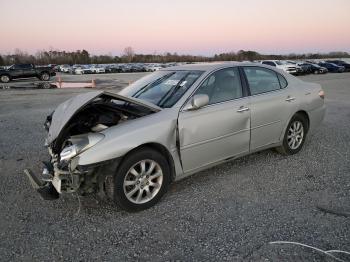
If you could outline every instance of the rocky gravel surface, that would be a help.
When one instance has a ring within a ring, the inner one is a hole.
[[[58,90],[16,90],[0,91],[0,261],[7,261],[178,261],[334,261],[325,255],[307,248],[288,244],[269,244],[273,241],[293,241],[313,246],[325,250],[337,249],[350,251],[350,216],[321,211],[318,206],[350,212],[350,73],[301,77],[307,81],[321,83],[326,93],[327,112],[324,123],[314,135],[308,138],[303,150],[299,154],[288,157],[282,156],[272,150],[263,151],[210,169],[173,184],[161,202],[151,209],[136,213],[129,213],[119,210],[114,204],[101,201],[96,197],[79,197],[75,195],[66,195],[55,201],[44,201],[34,192],[22,170],[28,167],[40,173],[41,161],[47,159],[47,153],[43,145],[45,133],[42,127],[44,119],[57,105],[75,94],[88,91],[86,89]],[[344,261],[350,261],[350,257],[343,256]]]

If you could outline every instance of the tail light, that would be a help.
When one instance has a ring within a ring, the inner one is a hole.
[[[320,90],[318,93],[318,94],[320,97],[320,98],[324,99],[325,98],[325,94],[323,90]]]

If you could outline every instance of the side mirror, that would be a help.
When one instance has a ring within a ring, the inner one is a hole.
[[[204,94],[197,94],[199,95],[194,95],[191,99],[189,107],[186,108],[189,110],[196,110],[209,104],[209,99],[208,95]]]

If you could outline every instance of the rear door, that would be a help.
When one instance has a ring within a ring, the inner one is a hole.
[[[247,66],[242,68],[249,88],[250,93],[251,127],[251,132],[250,149],[255,150],[268,145],[276,143],[280,140],[283,130],[292,113],[297,107],[296,97],[292,95],[291,89],[287,87],[288,84],[285,78],[281,75],[272,70],[266,68],[255,66]]]
[[[179,113],[178,124],[179,131],[181,156],[183,167],[185,173],[192,172],[206,166],[245,152],[249,152],[250,125],[249,97],[247,97],[242,89],[239,72],[238,68],[225,68],[212,73],[193,94],[206,94],[209,98],[209,105],[195,110],[188,111],[184,110]]]

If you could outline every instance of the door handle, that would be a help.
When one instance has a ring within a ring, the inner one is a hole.
[[[285,101],[286,101],[290,102],[295,100],[297,98],[289,96],[288,96]]]
[[[249,111],[249,108],[247,107],[242,106],[236,111],[238,112],[242,112]]]

